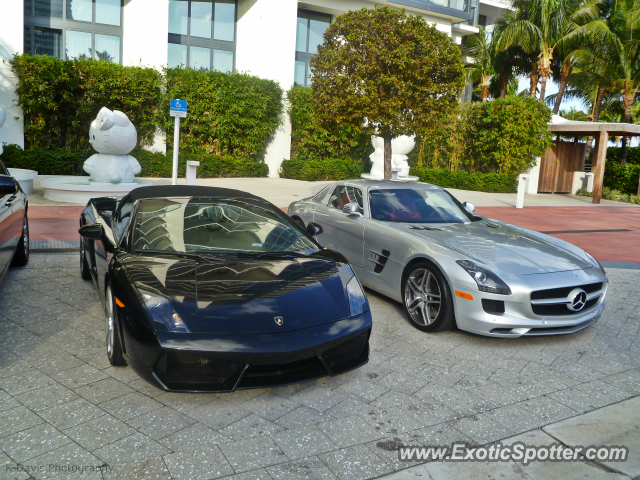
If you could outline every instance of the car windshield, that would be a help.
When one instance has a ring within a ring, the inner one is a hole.
[[[141,200],[138,205],[133,242],[135,251],[153,250],[182,253],[269,252],[299,252],[310,253],[320,250],[301,230],[295,223],[274,207],[256,202],[228,199],[229,200],[193,198],[154,198]]]
[[[369,197],[372,219],[388,222],[424,223],[462,223],[473,220],[473,216],[454,198],[447,191],[432,189],[384,189],[380,190],[370,190]]]

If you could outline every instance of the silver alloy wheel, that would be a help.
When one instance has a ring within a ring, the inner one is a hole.
[[[106,297],[106,306],[105,325],[106,343],[108,356],[111,360],[114,351],[115,335],[115,321],[111,288],[107,286]]]
[[[23,222],[23,227],[22,236],[23,246],[25,257],[28,257],[29,253],[29,243],[28,222],[27,218],[25,215]]]
[[[429,325],[435,321],[440,311],[441,305],[441,289],[436,277],[429,270],[422,268],[418,268],[411,273],[405,284],[405,303],[407,310],[413,321],[419,325],[424,326]]]

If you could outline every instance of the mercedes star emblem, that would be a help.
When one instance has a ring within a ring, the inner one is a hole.
[[[567,306],[569,310],[577,312],[583,309],[586,303],[587,299],[587,295],[585,291],[581,289],[577,288],[572,290],[568,296],[570,302]]]
[[[279,316],[278,317],[274,317],[274,320],[276,324],[280,326],[283,325],[283,317]]]

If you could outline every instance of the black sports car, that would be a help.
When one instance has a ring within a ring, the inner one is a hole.
[[[108,358],[113,366],[129,364],[143,377],[171,391],[231,391],[237,389],[290,384],[327,375],[337,375],[367,363],[372,320],[365,294],[351,267],[339,253],[320,248],[304,229],[271,203],[250,194],[234,190],[191,186],[155,186],[137,188],[118,202],[111,198],[92,198],[81,214],[79,232],[81,236],[80,263],[82,279],[93,278],[106,312],[106,341]]]
[[[23,266],[27,264],[29,259],[29,233],[27,213],[28,205],[27,198],[17,182],[9,173],[0,160],[0,280],[4,277],[10,265]]]

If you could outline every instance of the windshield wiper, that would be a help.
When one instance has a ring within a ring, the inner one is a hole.
[[[210,250],[198,250],[194,253],[199,254],[217,255],[219,254],[234,255],[241,258],[263,258],[265,257],[286,258],[305,257],[309,255],[307,254],[295,251],[261,251],[239,250],[209,251]]]
[[[203,258],[202,254],[203,252],[186,252],[170,251],[150,249],[136,249],[134,253],[139,253],[162,254],[182,257],[194,260],[205,260],[212,257]]]

